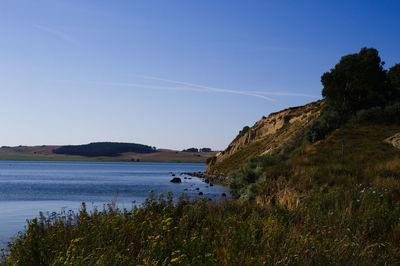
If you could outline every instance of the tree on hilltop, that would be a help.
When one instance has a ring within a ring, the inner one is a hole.
[[[397,97],[395,98],[400,98],[400,62],[389,69],[387,76],[388,77],[388,81],[390,85],[393,90],[394,94]]]
[[[383,106],[391,96],[391,90],[386,81],[386,72],[383,68],[384,63],[381,59],[377,50],[373,48],[369,48],[363,47],[359,53],[343,56],[338,64],[332,69],[322,75],[321,80],[324,87],[322,91],[322,95],[326,100],[328,106],[344,114],[354,114],[357,110],[366,109],[375,106]]]

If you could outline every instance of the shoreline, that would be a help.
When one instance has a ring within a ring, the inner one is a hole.
[[[57,162],[61,161],[82,162],[127,162],[132,163],[143,162],[148,163],[146,162],[159,163],[193,163],[204,164],[207,162],[192,161],[170,160],[146,160],[134,161],[127,159],[121,159],[103,158],[105,159],[99,158],[76,158],[54,157],[44,157],[14,156],[16,157],[10,156],[5,157],[0,156],[0,161],[52,161]]]
[[[214,184],[220,185],[226,187],[228,186],[228,178],[225,176],[220,176],[216,175],[208,174],[205,172],[195,172],[191,173],[182,173],[189,176],[196,177],[202,179],[203,179],[204,182]]]

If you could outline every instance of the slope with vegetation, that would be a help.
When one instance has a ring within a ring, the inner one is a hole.
[[[239,168],[231,164],[222,170],[228,172],[230,192],[237,199],[214,202],[181,198],[175,205],[170,195],[166,200],[162,194],[157,199],[153,194],[142,207],[121,211],[110,205],[108,209],[87,213],[84,206],[78,215],[70,215],[63,213],[30,221],[27,229],[9,248],[10,254],[2,259],[5,265],[87,264],[158,265],[174,264],[185,265],[256,265],[260,264],[285,265],[400,265],[400,150],[396,146],[400,129],[400,100],[398,88],[400,77],[397,65],[386,72],[375,49],[363,48],[359,53],[343,57],[336,67],[323,75],[325,104],[315,118],[303,124],[284,137],[272,149],[258,140],[251,140],[225,159],[227,160],[253,143],[261,146],[258,155],[242,161]],[[242,137],[248,132],[242,132],[237,139]]]
[[[229,171],[237,168],[243,165],[247,159],[264,154],[269,153],[276,149],[282,142],[286,141],[297,131],[301,129],[318,116],[325,101],[317,101],[304,106],[289,108],[282,111],[270,114],[268,117],[264,117],[253,126],[251,128],[247,126],[242,129],[237,136],[224,151],[218,153],[213,157],[208,160],[207,170],[208,174],[226,175]]]

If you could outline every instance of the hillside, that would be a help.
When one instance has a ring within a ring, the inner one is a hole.
[[[318,101],[302,106],[289,108],[275,113],[271,113],[268,117],[264,117],[253,125],[251,128],[245,127],[224,151],[217,153],[216,156],[208,160],[207,169],[207,174],[226,175],[229,171],[240,168],[247,159],[252,157],[270,153],[276,149],[282,143],[288,140],[294,133],[303,128],[311,121],[318,116],[325,101]]]

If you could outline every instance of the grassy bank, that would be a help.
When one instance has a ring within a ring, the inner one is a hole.
[[[183,265],[208,265],[212,264],[227,265],[284,264],[314,265],[345,264],[360,265],[383,264],[400,264],[400,205],[398,201],[394,201],[389,191],[370,187],[359,186],[354,189],[328,192],[318,191],[311,191],[307,200],[299,207],[290,210],[279,205],[271,205],[267,208],[252,203],[227,200],[219,203],[204,201],[192,201],[182,198],[174,205],[171,198],[150,198],[144,206],[128,211],[115,210],[111,205],[108,209],[88,213],[84,205],[77,215],[65,213],[29,220],[27,231],[14,242],[10,249],[10,255],[2,260],[3,265],[134,265],[166,265],[170,264]]]

